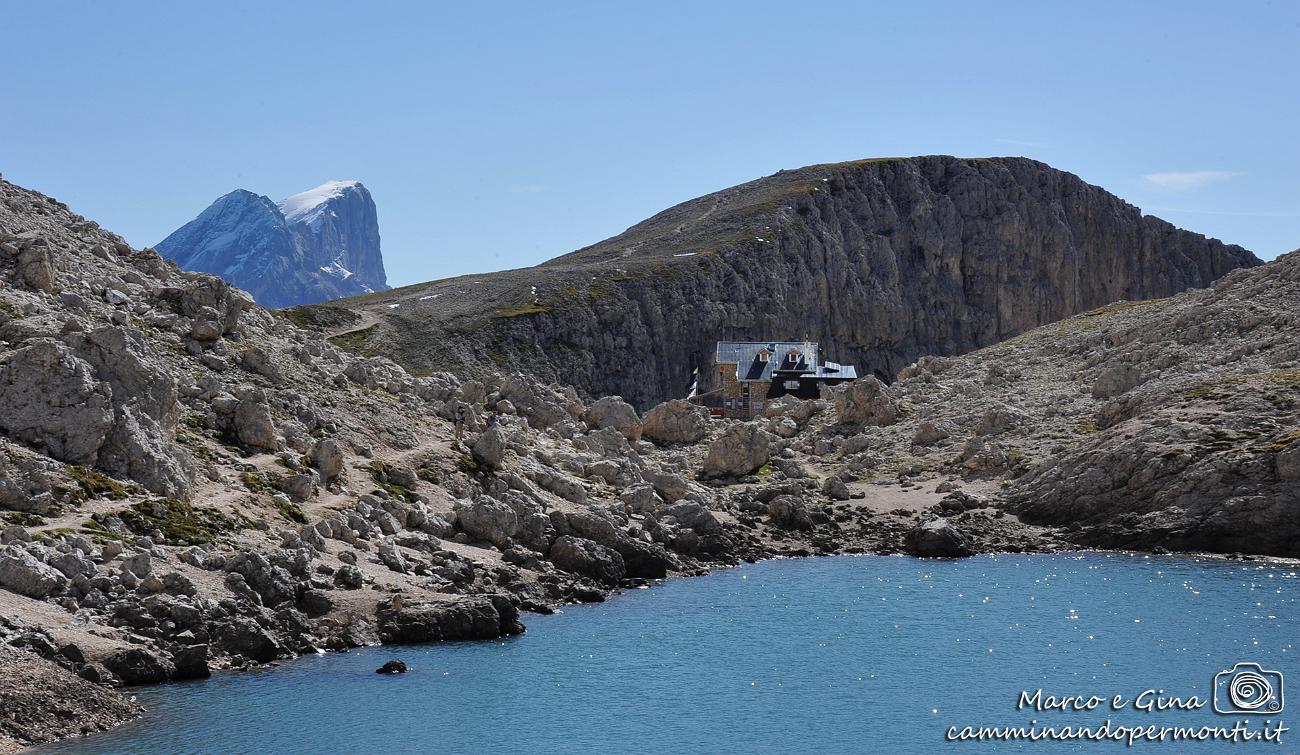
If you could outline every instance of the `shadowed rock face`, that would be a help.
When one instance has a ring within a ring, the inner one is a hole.
[[[386,353],[416,369],[460,369],[471,373],[508,364],[600,394],[618,394],[642,409],[683,392],[694,366],[706,367],[716,339],[813,339],[833,358],[888,380],[902,367],[923,354],[959,354],[1113,301],[1161,297],[1208,284],[1234,268],[1260,264],[1247,250],[1175,228],[1071,174],[1022,158],[969,159],[924,157],[859,161],[787,171],[673,207],[609,240],[533,268],[421,284],[341,304],[380,316],[380,325],[352,335],[354,345]]]
[[[240,189],[219,198],[201,214],[157,244],[158,251],[187,270],[212,273],[252,294],[257,302],[271,308],[311,303],[387,289],[381,251],[375,202],[362,184],[354,181],[332,181],[276,203],[265,197]]]

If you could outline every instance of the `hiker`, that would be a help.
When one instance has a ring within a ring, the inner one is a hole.
[[[488,429],[497,426],[498,422],[498,416],[496,412],[490,412],[487,418],[486,425]]]
[[[455,436],[455,440],[458,445],[461,443],[466,422],[466,410],[463,405],[457,407],[454,414]]]

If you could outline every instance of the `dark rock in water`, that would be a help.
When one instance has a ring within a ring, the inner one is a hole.
[[[404,662],[400,660],[394,659],[384,663],[376,672],[380,674],[399,674],[408,672],[408,668]]]
[[[917,557],[951,558],[971,556],[974,552],[964,536],[947,520],[941,518],[929,521],[910,530],[904,538],[909,553]]]
[[[118,652],[104,660],[104,665],[126,685],[149,684],[165,682],[176,674],[176,665],[143,648],[130,648]]]

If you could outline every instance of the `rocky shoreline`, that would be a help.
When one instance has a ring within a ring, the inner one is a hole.
[[[102,732],[139,717],[146,709],[108,684],[91,683],[75,674],[81,654],[76,645],[54,646],[50,633],[39,630],[17,631],[13,625],[0,624],[0,638],[13,646],[0,643],[0,705],[7,713],[0,723],[0,755],[18,752],[25,746]],[[381,601],[376,608],[377,641],[364,643],[359,646],[407,645],[456,640],[488,640],[525,632],[518,608],[501,594],[487,594],[475,599],[419,602],[408,607],[401,597]],[[1300,560],[1252,556],[1247,554],[1167,553],[1163,555],[1297,565]],[[894,553],[864,553],[854,546],[844,551],[828,552],[802,547],[766,557],[778,559],[844,555],[898,555]],[[668,575],[665,579],[700,576],[716,569],[765,559],[748,557],[739,561],[713,562],[690,573]],[[615,588],[584,595],[588,600],[605,600],[628,588],[645,586],[645,581],[635,580]],[[1046,537],[1042,549],[1014,551],[1020,553],[1080,552],[1075,548]],[[305,652],[260,664],[250,663],[229,667],[217,673],[227,673],[281,663]],[[407,669],[399,662],[391,662],[397,669],[380,668],[378,673],[403,673]],[[991,556],[998,553],[981,549],[978,535],[966,543]],[[353,647],[335,648],[315,652],[346,652]],[[537,606],[535,610],[550,612],[553,607]],[[1127,554],[1134,551],[1096,551]]]
[[[358,624],[351,615],[336,611],[319,618],[322,625],[348,625],[344,633],[318,645],[304,644],[302,636],[293,627],[277,624],[247,633],[242,655],[182,643],[196,638],[178,635],[176,646],[163,642],[120,649],[114,644],[61,642],[74,632],[68,627],[22,626],[0,617],[0,699],[6,712],[0,720],[0,753],[16,752],[22,746],[100,732],[136,718],[144,709],[125,693],[130,687],[205,677],[219,669],[232,671],[255,668],[309,653],[339,651],[365,646],[499,638],[525,631],[518,602],[502,592],[432,599],[407,597],[399,592],[375,600],[371,620]],[[614,585],[598,581],[573,585],[572,601],[602,601],[628,588],[653,584],[658,579],[631,578]],[[843,551],[831,551],[803,540],[766,556],[780,558],[863,553],[862,547],[849,546]],[[695,576],[740,562],[722,555],[717,561],[698,562],[691,571],[666,574],[664,578]],[[530,605],[530,610],[550,612],[564,603]],[[150,602],[155,609],[161,602],[124,600],[145,612]],[[979,537],[961,542],[978,547]],[[172,648],[171,657],[155,648]],[[940,547],[951,545],[941,533]],[[166,559],[166,547],[154,549]],[[233,635],[217,629],[228,642]],[[742,560],[759,560],[753,552]]]

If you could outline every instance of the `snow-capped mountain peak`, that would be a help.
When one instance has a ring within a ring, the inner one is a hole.
[[[250,292],[260,304],[276,307],[310,303],[387,289],[375,204],[366,188],[359,181],[330,181],[275,203],[264,196],[239,189],[216,200],[206,211],[156,245],[159,252],[189,270],[209,271]]]
[[[334,199],[342,198],[348,191],[360,189],[364,191],[364,186],[357,180],[331,180],[313,188],[286,198],[277,203],[287,222],[292,223],[310,223],[320,215],[325,205]]]

